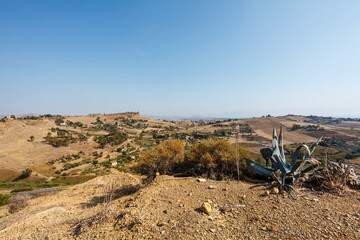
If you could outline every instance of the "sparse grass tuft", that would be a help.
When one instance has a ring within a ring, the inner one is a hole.
[[[25,194],[21,195],[15,195],[11,196],[10,201],[8,208],[9,208],[9,213],[14,213],[19,211],[23,209],[27,206],[28,206],[28,202],[30,198],[30,196]]]

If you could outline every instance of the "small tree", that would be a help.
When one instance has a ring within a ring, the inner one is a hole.
[[[22,174],[15,179],[13,180],[15,181],[23,179],[30,177],[31,173],[32,173],[32,169],[28,168],[26,170],[22,171]]]
[[[60,123],[64,123],[64,119],[60,117],[55,119],[55,124],[59,126],[62,124]]]

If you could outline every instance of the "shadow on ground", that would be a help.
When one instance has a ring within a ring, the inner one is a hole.
[[[134,185],[128,184],[130,185],[125,185],[118,189],[115,189],[101,196],[96,196],[91,199],[90,202],[80,204],[84,208],[88,208],[93,207],[99,204],[102,204],[111,202],[111,201],[137,192],[140,188],[140,184]]]

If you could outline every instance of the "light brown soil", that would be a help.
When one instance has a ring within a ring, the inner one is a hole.
[[[103,195],[103,190],[111,183],[119,183],[119,188],[128,189],[129,184],[136,185],[140,183],[140,177],[116,172],[109,175],[96,178],[88,182],[51,195],[36,198],[31,200],[30,205],[22,211],[0,219],[0,239],[156,239],[360,239],[360,193],[351,191],[341,196],[324,193],[319,193],[301,189],[296,191],[295,200],[282,195],[262,196],[267,189],[263,186],[257,186],[249,183],[232,181],[215,181],[197,182],[195,178],[176,178],[168,176],[159,176],[149,185],[132,194],[123,196],[113,201],[105,208],[100,204],[96,204]],[[88,223],[92,216],[97,214],[104,209],[107,216],[95,225],[89,226],[81,223]],[[198,210],[205,201],[209,202],[213,209],[210,216]]]

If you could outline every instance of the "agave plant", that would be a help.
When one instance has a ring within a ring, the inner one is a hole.
[[[276,130],[274,127],[273,133],[272,144],[272,148],[264,148],[260,151],[262,155],[266,162],[266,167],[264,167],[254,161],[247,159],[247,165],[250,170],[257,174],[268,178],[277,181],[282,189],[291,188],[291,190],[299,178],[304,176],[312,170],[316,168],[321,163],[311,157],[311,154],[314,152],[315,148],[321,140],[321,138],[309,148],[306,144],[302,145],[297,148],[294,154],[290,163],[287,163],[283,146],[283,137],[282,128],[280,129],[279,140],[276,134]],[[301,150],[301,149],[305,148],[306,152],[301,160],[297,161]],[[304,168],[305,163],[311,163],[311,165]],[[269,166],[269,161],[271,162],[271,166]]]

